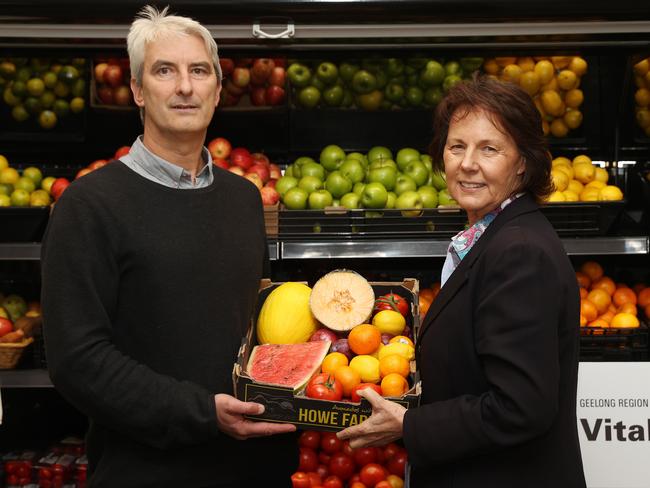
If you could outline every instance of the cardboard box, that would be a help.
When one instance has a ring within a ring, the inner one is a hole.
[[[257,383],[247,374],[246,369],[251,351],[257,343],[255,333],[257,316],[267,296],[282,283],[273,283],[268,280],[262,280],[255,313],[247,334],[243,340],[233,370],[234,390],[238,399],[260,403],[265,406],[265,413],[259,416],[250,416],[251,419],[294,424],[300,428],[327,431],[338,431],[361,422],[371,415],[373,409],[364,398],[360,404],[347,401],[330,401],[307,398],[302,390],[294,393],[292,388]],[[401,282],[371,282],[376,297],[393,291],[409,301],[411,313],[407,318],[407,325],[412,329],[415,338],[419,327],[418,280],[409,278]],[[413,366],[409,381],[412,387],[406,394],[399,398],[389,398],[407,408],[418,406],[421,393],[421,387],[418,373]]]

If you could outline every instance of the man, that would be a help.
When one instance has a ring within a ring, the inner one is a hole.
[[[213,166],[208,151],[202,146],[222,88],[217,47],[209,32],[197,22],[146,6],[132,25],[127,41],[132,73],[131,88],[143,118],[144,134],[134,142],[130,154],[74,182],[56,204],[42,247],[42,295],[48,360],[52,381],[62,395],[90,418],[87,445],[92,487],[203,487],[288,486],[298,460],[294,425],[248,422],[242,415],[264,411],[260,404],[240,402],[232,396],[232,366],[253,309],[266,261],[266,245],[260,192],[243,178]]]

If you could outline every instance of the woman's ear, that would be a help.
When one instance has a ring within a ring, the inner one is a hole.
[[[517,175],[520,176],[524,174],[526,169],[526,161],[524,157],[522,156],[519,161],[517,169]]]

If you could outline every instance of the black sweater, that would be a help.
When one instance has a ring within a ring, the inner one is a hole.
[[[237,442],[217,430],[214,393],[233,393],[231,370],[254,307],[265,262],[266,243],[259,191],[245,179],[217,168],[212,186],[194,190],[176,190],[148,181],[119,162],[115,162],[72,183],[57,203],[44,238],[42,250],[42,298],[46,347],[50,375],[57,390],[91,420],[87,441],[92,487],[199,486],[229,482],[243,487],[253,459],[257,466],[265,461],[287,479],[298,459],[294,435]]]

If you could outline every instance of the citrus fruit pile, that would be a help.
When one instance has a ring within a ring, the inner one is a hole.
[[[635,106],[635,114],[637,123],[641,129],[645,132],[646,136],[650,137],[650,57],[646,57],[633,66],[634,75],[634,79],[636,90],[634,94]]]
[[[10,165],[8,159],[4,156],[0,154],[0,207],[7,207],[11,206],[22,207],[33,206],[31,207],[49,206],[52,200],[51,194],[52,186],[56,179],[51,176],[44,178],[40,169],[34,166],[27,167],[20,171]]]
[[[21,123],[33,118],[41,128],[47,130],[53,129],[60,119],[83,112],[85,108],[85,98],[87,89],[85,77],[86,60],[82,58],[68,60],[40,58],[5,58],[0,61],[0,86],[3,103],[10,107],[12,120]]]
[[[643,283],[639,283],[631,287],[623,283],[617,283],[604,273],[603,267],[595,261],[587,261],[580,266],[576,274],[580,289],[581,304],[580,327],[621,328],[638,328],[640,324],[639,315],[650,317],[650,287]]]
[[[533,99],[538,110],[542,116],[544,135],[550,134],[558,138],[566,137],[571,130],[578,128],[582,124],[583,116],[580,107],[584,100],[584,95],[580,87],[582,76],[587,72],[588,64],[586,60],[579,56],[523,57],[490,57],[483,63],[483,70],[490,75],[500,80],[517,84],[523,88]]]
[[[572,159],[561,156],[554,158],[552,162],[551,177],[555,190],[549,197],[548,202],[605,201],[615,201],[622,200],[624,196],[622,191],[616,185],[608,185],[609,174],[606,169],[594,165],[591,159],[585,155],[578,155]]]

